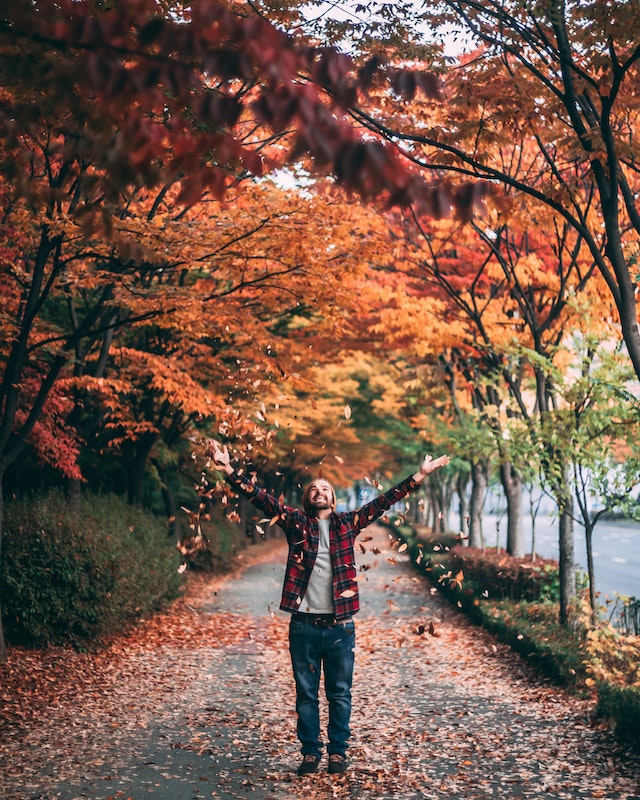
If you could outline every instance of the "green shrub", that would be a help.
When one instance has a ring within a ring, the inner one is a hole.
[[[498,602],[486,601],[477,605],[476,616],[480,624],[540,668],[545,675],[558,684],[567,686],[576,685],[583,686],[587,675],[586,663],[589,655],[579,635],[559,623],[559,606],[554,603],[529,603],[522,601],[514,602],[506,600]]]
[[[597,714],[600,718],[608,719],[613,723],[616,734],[623,740],[633,745],[636,749],[640,751],[640,689],[636,687],[624,687],[616,686],[606,682],[597,682],[598,697]]]
[[[238,520],[230,519],[219,506],[210,510],[182,534],[178,545],[183,561],[191,570],[209,573],[224,573],[231,568],[238,553],[249,544],[255,544],[269,536],[278,536],[277,528],[270,529],[264,521],[260,524],[261,516],[254,514],[244,521],[238,516]]]
[[[180,578],[177,572],[179,558],[166,532],[166,523],[114,496],[85,497],[73,508],[60,493],[53,493],[16,501],[8,505],[0,569],[0,588],[3,600],[3,620],[9,641],[28,645],[67,644],[83,647],[121,629],[136,617],[158,608],[167,600],[177,596]]]
[[[462,589],[473,588],[475,595],[493,599],[508,599],[514,601],[536,601],[542,599],[552,602],[557,602],[559,598],[558,566],[554,561],[539,559],[534,563],[523,558],[510,556],[503,551],[497,551],[493,548],[481,550],[458,545],[448,553],[448,568],[456,575],[460,575],[459,582]]]
[[[417,540],[417,535],[415,529],[411,523],[407,522],[404,516],[399,514],[385,514],[379,521],[380,525],[388,530],[390,534],[405,543],[410,547],[414,546]]]

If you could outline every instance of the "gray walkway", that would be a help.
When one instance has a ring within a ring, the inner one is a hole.
[[[295,735],[294,701],[286,639],[287,617],[277,610],[285,556],[281,548],[231,579],[197,595],[181,611],[181,620],[167,620],[166,636],[152,635],[112,654],[112,668],[100,670],[100,684],[51,710],[50,717],[3,740],[0,796],[6,800],[60,800],[121,798],[167,800],[252,797],[261,800],[313,800],[317,798],[431,798],[439,800],[494,798],[640,798],[639,761],[620,749],[607,731],[593,729],[589,723],[590,706],[535,678],[516,656],[446,605],[389,545],[385,531],[376,527],[361,559],[362,611],[358,618],[351,766],[347,776],[329,777],[325,771],[301,779],[294,774],[299,758]]]

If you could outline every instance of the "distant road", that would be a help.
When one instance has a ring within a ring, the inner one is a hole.
[[[614,593],[636,597],[640,597],[640,523],[622,522],[599,522],[593,533],[594,566],[596,589],[601,595],[612,597]],[[535,549],[537,554],[543,557],[558,559],[558,522],[554,517],[541,515],[536,518],[535,529]],[[483,520],[483,532],[487,546],[495,546],[498,540],[502,548],[506,544],[506,516],[484,515]],[[575,527],[575,557],[578,568],[586,572],[586,546],[583,527]],[[524,523],[526,552],[531,552],[531,518],[525,515]]]

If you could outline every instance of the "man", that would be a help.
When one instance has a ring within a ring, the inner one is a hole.
[[[354,549],[355,537],[366,527],[402,498],[420,488],[421,482],[428,474],[449,463],[449,457],[445,455],[433,460],[428,455],[419,470],[396,486],[355,511],[335,513],[336,498],[332,485],[324,479],[313,480],[303,493],[302,511],[284,505],[231,466],[228,450],[212,439],[211,446],[215,466],[225,473],[227,482],[246,497],[269,518],[277,522],[286,534],[289,550],[280,608],[290,613],[289,643],[296,689],[297,732],[303,758],[297,773],[303,775],[317,772],[324,744],[321,739],[319,712],[319,687],[322,668],[328,705],[328,773],[335,774],[346,772],[346,754],[350,735],[351,695],[355,641],[354,615],[360,609]]]

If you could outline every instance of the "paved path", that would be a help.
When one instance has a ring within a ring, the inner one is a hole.
[[[167,619],[164,637],[153,626],[147,641],[133,640],[101,664],[94,689],[84,687],[76,697],[68,686],[45,719],[11,731],[1,744],[0,796],[6,800],[145,799],[248,798],[279,800],[421,798],[425,800],[478,800],[486,798],[640,798],[640,761],[616,745],[609,733],[589,726],[589,703],[568,698],[562,691],[535,677],[517,656],[444,603],[401,556],[389,549],[384,529],[372,527],[360,570],[363,607],[357,621],[357,647],[349,773],[345,776],[316,775],[300,778],[295,775],[299,757],[295,734],[294,702],[286,638],[287,617],[277,610],[285,552],[278,546],[238,575],[202,591],[182,606],[180,625]]]

